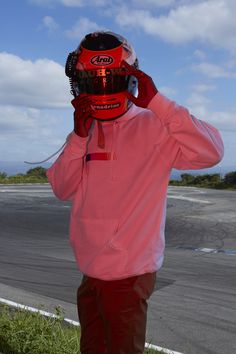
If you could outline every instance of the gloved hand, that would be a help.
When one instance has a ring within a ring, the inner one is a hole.
[[[125,61],[122,62],[123,66],[126,70],[126,74],[135,76],[138,80],[138,95],[137,97],[133,96],[130,92],[126,92],[127,98],[137,105],[138,106],[145,108],[147,107],[152,99],[156,94],[158,91],[152,79],[152,78],[142,71],[137,69],[130,65]]]
[[[74,114],[74,131],[77,135],[82,137],[86,137],[89,135],[89,131],[94,120],[95,119],[91,116],[95,110],[92,105],[92,102],[90,98],[85,94],[81,94],[71,101],[71,103],[75,109]]]

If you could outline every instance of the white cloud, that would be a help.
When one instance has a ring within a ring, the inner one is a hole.
[[[194,51],[193,56],[198,59],[200,60],[204,60],[206,59],[206,55],[204,51],[198,49]]]
[[[231,59],[225,63],[225,66],[226,68],[232,70],[230,69],[235,69],[236,67],[236,59]]]
[[[0,160],[5,160],[6,155],[9,160],[18,160],[39,161],[45,159],[60,147],[65,139],[66,135],[72,130],[72,114],[70,114],[71,119],[66,118],[67,123],[65,126],[65,110],[62,114],[53,110],[42,110],[29,108],[8,106],[0,106]]]
[[[216,86],[207,84],[195,84],[197,85],[193,85],[193,90],[198,93],[202,93],[210,91],[212,91],[216,90]]]
[[[46,59],[39,59],[34,62],[29,60],[25,60],[15,55],[2,52],[4,53],[0,53],[0,104],[24,106],[34,108],[59,108],[68,107],[72,97],[69,93],[70,89],[68,80],[64,72],[64,67],[54,61]]]
[[[6,155],[9,160],[29,160],[38,161],[45,158],[59,148],[68,132],[72,130],[73,121],[72,116],[72,110],[62,109],[69,107],[72,97],[69,93],[69,82],[65,76],[63,67],[59,64],[53,61],[46,59],[40,59],[33,62],[8,53],[0,53],[0,160],[5,160]],[[66,118],[69,112],[71,119]]]
[[[94,6],[104,6],[108,4],[109,4],[109,0],[90,0],[89,2],[85,0],[60,0],[63,5],[71,7],[76,7],[89,6],[87,5]]]
[[[169,97],[175,96],[177,92],[176,89],[175,89],[171,87],[166,86],[162,86],[157,89],[163,94]]]
[[[44,6],[50,6],[55,2],[59,0],[29,0],[29,2],[37,5]]]
[[[61,3],[66,6],[73,7],[80,7],[84,5],[84,0],[61,0]]]
[[[205,105],[206,105],[211,102],[210,99],[206,98],[204,95],[199,92],[196,91],[191,94],[187,101],[188,105],[190,105],[192,107],[197,107],[198,112],[201,106],[201,111],[203,107],[204,108],[203,111],[205,110]]]
[[[103,28],[96,23],[92,21],[85,17],[81,17],[73,26],[71,29],[66,31],[66,34],[69,38],[74,39],[80,39],[86,35],[88,33],[100,30],[104,30],[104,28]]]
[[[28,0],[32,3],[41,6],[51,7],[53,5],[61,4],[67,7],[77,7],[94,6],[98,7],[107,5],[111,2],[108,0],[92,0],[88,1],[84,0]]]
[[[192,69],[195,71],[214,79],[221,78],[236,78],[236,72],[228,71],[230,70],[226,69],[222,66],[217,65],[212,63],[204,62],[201,63],[192,65]]]
[[[153,7],[167,7],[172,5],[177,1],[175,0],[145,0],[145,2],[142,0],[132,0],[132,5],[137,6],[148,7],[152,6]]]
[[[58,24],[56,22],[53,17],[49,16],[45,16],[42,21],[43,25],[43,26],[49,30],[49,32],[53,32],[58,28]]]
[[[190,2],[171,9],[167,15],[156,16],[151,12],[147,10],[136,10],[128,9],[125,5],[116,9],[116,22],[122,26],[130,26],[135,28],[139,27],[149,34],[155,35],[160,37],[164,40],[173,43],[185,43],[197,40],[210,43],[216,47],[226,48],[231,51],[236,51],[236,23],[235,18],[236,2],[231,0],[207,0],[195,3]]]
[[[199,85],[201,84],[193,86],[193,90],[188,98],[186,102],[186,106],[188,107],[192,114],[193,114],[198,118],[204,120],[208,122],[217,128],[224,131],[236,131],[236,108],[229,111],[217,110],[212,109],[212,100],[204,95],[204,92],[210,91],[215,89],[214,86],[202,84],[203,85]]]
[[[208,122],[220,130],[225,131],[232,131],[236,132],[236,119],[235,121],[236,114],[236,110],[234,111],[229,112],[225,111],[215,111],[208,108],[203,104],[201,107],[200,103],[198,106],[194,106],[192,110],[193,110],[195,115],[200,119],[204,120]]]

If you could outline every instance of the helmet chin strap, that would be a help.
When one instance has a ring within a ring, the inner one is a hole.
[[[105,149],[105,138],[103,129],[101,121],[102,122],[112,121],[117,119],[122,116],[129,110],[133,103],[131,103],[127,111],[124,113],[116,117],[110,119],[106,119],[94,118],[97,120],[98,130],[98,147],[102,148],[100,149]]]
[[[103,149],[105,148],[105,138],[104,133],[101,122],[98,120],[97,119],[98,125],[98,146]]]

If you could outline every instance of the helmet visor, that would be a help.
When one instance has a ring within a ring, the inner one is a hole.
[[[114,68],[112,69],[104,69],[81,71],[77,71],[77,86],[80,94],[82,93],[98,95],[104,95],[118,93],[127,90],[129,86],[131,76],[126,74],[122,68]]]

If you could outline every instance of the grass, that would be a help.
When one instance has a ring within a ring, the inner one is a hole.
[[[49,183],[47,179],[48,178],[33,176],[23,176],[18,175],[14,176],[9,176],[4,178],[0,178],[0,184],[20,184],[25,183],[23,184],[32,183]]]
[[[20,309],[14,309],[0,303],[0,350],[5,354],[79,354],[80,352],[79,346],[80,334],[80,328],[65,324],[64,320],[63,312],[60,308],[56,308],[55,311],[56,318],[50,318],[43,316],[39,313],[30,312]],[[144,352],[146,354],[164,354],[164,352],[157,351],[149,349]]]

